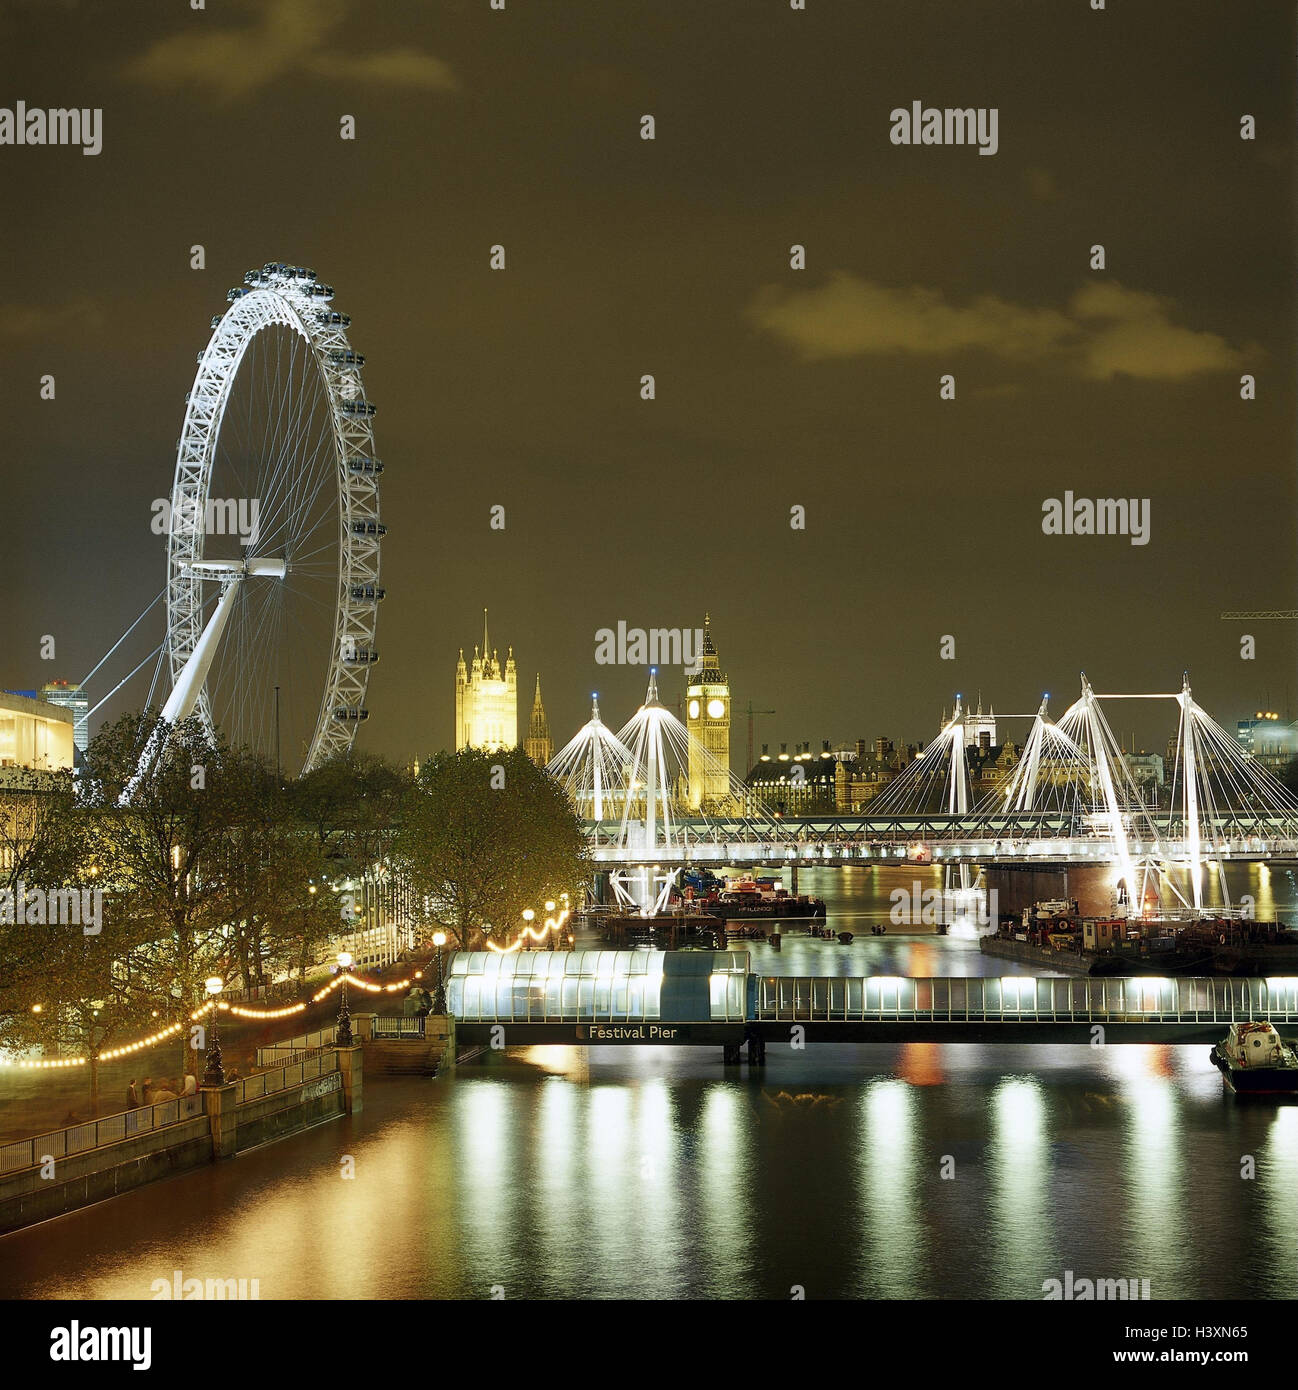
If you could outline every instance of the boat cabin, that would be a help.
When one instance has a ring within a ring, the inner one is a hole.
[[[1273,1066],[1282,1064],[1284,1060],[1283,1043],[1272,1024],[1264,1022],[1246,1022],[1232,1024],[1223,1048],[1229,1060],[1240,1067]]]

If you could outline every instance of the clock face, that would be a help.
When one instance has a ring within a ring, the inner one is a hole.
[[[689,700],[688,711],[690,719],[696,719],[699,714],[699,701],[696,699]]]
[[[724,702],[721,699],[715,698],[709,701],[707,708],[707,712],[710,718],[718,719],[724,716],[725,710]]]

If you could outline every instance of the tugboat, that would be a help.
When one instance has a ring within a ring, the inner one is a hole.
[[[1263,1022],[1232,1023],[1227,1039],[1210,1049],[1210,1059],[1221,1071],[1228,1085],[1236,1094],[1298,1094],[1298,1057],[1293,1048],[1282,1041],[1272,1024]]]

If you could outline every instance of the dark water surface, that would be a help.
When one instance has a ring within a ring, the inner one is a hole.
[[[796,1285],[812,1298],[1041,1298],[1046,1279],[1148,1279],[1153,1298],[1298,1297],[1298,1106],[1229,1099],[1204,1047],[812,1046],[803,1051],[772,1045],[765,1068],[726,1067],[710,1048],[532,1048],[476,1058],[445,1079],[370,1079],[363,1113],[0,1240],[0,1296],[149,1298],[156,1278],[257,1278],[262,1299],[463,1297],[560,1298],[788,1297]],[[790,973],[1013,974],[1023,970],[979,956],[975,943],[893,935],[840,945],[791,939],[781,953],[755,951],[757,969]],[[860,894],[830,912],[867,911]]]
[[[1149,1278],[1153,1297],[1294,1298],[1298,1288],[1298,1108],[1228,1100],[1203,1047],[1036,1048],[920,1045],[771,1049],[764,1071],[729,1068],[704,1049],[529,1049],[461,1066],[454,1080],[395,1079],[370,1083],[363,1113],[0,1240],[0,1295],[147,1298],[155,1278],[258,1278],[261,1298],[488,1297],[496,1284],[510,1297],[786,1297],[797,1284],[811,1297],[1039,1298],[1047,1278]],[[355,1178],[342,1178],[344,1154],[353,1156]],[[1240,1177],[1249,1155],[1257,1176]]]

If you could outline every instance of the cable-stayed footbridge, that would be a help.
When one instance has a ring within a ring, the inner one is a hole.
[[[708,768],[712,756],[659,701],[654,676],[641,709],[616,736],[594,718],[549,764],[585,820],[592,860],[615,871],[636,868],[655,899],[667,900],[673,868],[688,865],[781,865],[911,861],[946,865],[949,889],[970,889],[977,883],[972,865],[1112,865],[1122,894],[1132,904],[1171,896],[1190,909],[1203,907],[1206,876],[1221,873],[1225,862],[1298,859],[1298,798],[1260,764],[1194,700],[1187,677],[1178,692],[1097,693],[1083,673],[1080,695],[1057,721],[1050,719],[1048,695],[1033,715],[1021,752],[994,787],[975,799],[970,773],[971,717],[960,701],[936,738],[859,811],[795,817],[772,813],[725,769],[712,784],[729,786],[727,795],[691,805],[689,764]],[[1164,795],[1156,802],[1137,782],[1104,713],[1105,704],[1125,700],[1162,701],[1177,707],[1176,755]]]

